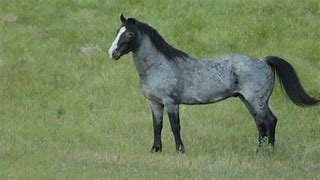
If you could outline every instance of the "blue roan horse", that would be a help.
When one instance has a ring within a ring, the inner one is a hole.
[[[139,74],[142,90],[144,95],[150,102],[152,112],[154,133],[154,142],[151,151],[158,152],[162,151],[161,134],[163,123],[163,110],[165,106],[168,114],[171,127],[174,137],[177,151],[183,153],[185,150],[180,134],[179,104],[190,104],[188,105],[214,103],[230,97],[239,97],[245,104],[254,119],[259,132],[259,146],[267,140],[269,144],[273,147],[275,142],[275,131],[277,119],[271,111],[268,105],[268,101],[273,89],[275,72],[277,74],[286,93],[292,101],[294,103],[299,106],[305,106],[318,105],[320,101],[311,97],[306,93],[301,85],[293,67],[283,59],[276,57],[268,57],[263,61],[252,57],[235,55],[205,60],[197,60],[189,56],[185,53],[169,45],[159,34],[154,28],[133,18],[126,19],[122,14],[120,18],[122,23],[112,44],[108,52],[111,59],[117,60],[123,55],[132,52],[134,63]]]

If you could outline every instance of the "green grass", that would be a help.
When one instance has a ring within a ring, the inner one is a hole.
[[[307,91],[314,96],[320,98],[320,5],[318,0],[297,1],[293,0],[268,0],[260,1],[250,0],[218,1],[172,0],[155,1],[141,0],[136,1],[118,0],[72,0],[68,1],[58,0],[47,1],[37,0],[0,0],[0,179],[254,179],[320,179],[320,107],[300,108],[293,105],[281,92],[278,84],[275,89],[270,104],[278,118],[276,151],[272,154],[264,153],[256,154],[257,131],[253,121],[243,104],[238,99],[230,99],[216,104],[204,106],[182,106],[181,111],[182,136],[188,153],[181,155],[176,153],[172,134],[166,117],[163,133],[163,152],[159,154],[148,153],[152,144],[153,134],[151,118],[148,105],[140,90],[138,77],[130,56],[125,56],[119,62],[110,61],[106,55],[106,51],[113,40],[116,29],[120,26],[119,17],[120,13],[135,17],[152,25],[161,33],[168,42],[196,57],[202,58],[219,56],[225,54],[244,54],[262,58],[268,55],[277,55],[290,61],[296,69]]]

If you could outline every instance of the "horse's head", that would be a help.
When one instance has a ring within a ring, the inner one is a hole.
[[[120,27],[117,31],[115,40],[112,43],[108,51],[109,57],[112,59],[116,60],[120,59],[120,57],[128,53],[137,49],[139,45],[139,40],[141,35],[137,26],[136,27],[137,20],[130,18],[126,19],[121,13],[120,19],[122,23]]]

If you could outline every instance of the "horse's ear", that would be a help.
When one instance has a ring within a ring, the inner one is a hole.
[[[120,19],[123,24],[127,19],[123,16],[125,15],[121,14]]]

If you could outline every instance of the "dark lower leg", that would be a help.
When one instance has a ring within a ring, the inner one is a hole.
[[[180,131],[181,127],[180,126],[179,111],[177,107],[170,109],[168,109],[168,114],[171,127],[174,137],[176,146],[176,150],[179,152],[184,153],[185,151],[183,143],[181,139]]]
[[[154,115],[153,113],[153,120],[154,136],[154,140],[153,145],[151,151],[152,152],[161,152],[162,150],[161,133],[163,125],[162,119],[162,117],[160,122]]]
[[[277,121],[276,119],[272,119],[268,124],[268,143],[273,146],[274,146],[275,142],[275,130]]]
[[[267,137],[267,128],[264,122],[263,123],[263,119],[259,118],[256,117],[255,119],[257,127],[259,132],[258,141],[258,146],[256,152],[260,152],[259,151],[263,145],[264,145],[268,138]]]
[[[262,122],[258,123],[257,122],[257,126],[259,133],[258,142],[259,140],[258,144],[259,142],[258,146],[261,146],[267,139],[267,129],[264,123]]]
[[[275,143],[275,132],[277,121],[277,119],[273,114],[269,108],[268,109],[267,111],[266,124],[268,136],[268,143],[273,147]]]
[[[151,152],[161,152],[162,150],[161,133],[163,125],[163,105],[155,102],[151,102],[152,116],[153,120],[154,138],[153,147],[152,145]]]

